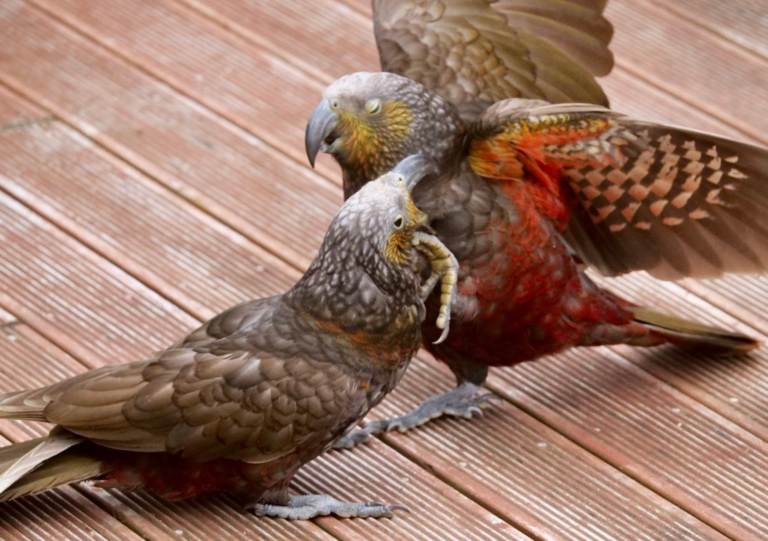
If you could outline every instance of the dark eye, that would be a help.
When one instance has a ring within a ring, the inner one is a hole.
[[[400,229],[402,228],[404,224],[404,220],[402,216],[398,216],[394,221],[393,224],[396,229]]]
[[[336,110],[339,109],[340,105],[340,101],[338,99],[334,99],[332,100],[331,100],[329,105],[332,110]]]
[[[365,106],[366,112],[370,115],[374,115],[378,114],[381,110],[381,101],[378,99],[372,99],[367,102]]]

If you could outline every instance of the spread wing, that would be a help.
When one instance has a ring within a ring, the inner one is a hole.
[[[274,356],[239,350],[228,351],[216,341],[216,349],[182,347],[167,350],[150,361],[101,368],[44,389],[6,395],[0,398],[0,412],[4,416],[52,422],[107,447],[124,450],[150,452],[165,451],[202,461],[223,457],[255,463],[266,462],[297,451],[300,446],[314,446],[341,434],[362,410],[367,393],[343,370],[333,365],[299,357],[281,359]]]
[[[542,99],[553,103],[580,102],[607,105],[607,99],[593,77],[608,74],[613,67],[613,56],[608,48],[613,32],[612,25],[601,15],[608,0],[374,0],[374,29],[383,70],[410,77],[458,106],[486,105],[509,98]]]
[[[658,278],[713,277],[729,272],[761,273],[768,265],[768,150],[703,132],[634,120],[600,107],[585,105],[551,105],[523,100],[509,100],[492,106],[480,119],[470,153],[470,163],[476,174],[505,181],[525,181],[524,187],[534,193],[540,212],[551,218],[580,257],[609,277],[635,270],[646,270]]]

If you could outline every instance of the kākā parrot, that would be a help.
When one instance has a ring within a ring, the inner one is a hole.
[[[48,436],[0,449],[0,502],[73,482],[96,479],[99,486],[146,490],[172,500],[230,492],[243,496],[256,515],[300,519],[329,514],[345,517],[391,517],[399,505],[342,502],[324,495],[290,496],[287,488],[299,468],[328,448],[395,387],[421,343],[421,325],[426,313],[423,299],[439,281],[447,309],[452,301],[457,269],[455,259],[436,238],[421,229],[424,215],[415,207],[408,191],[435,166],[421,156],[412,156],[347,200],[333,221],[318,254],[304,276],[285,294],[241,304],[219,314],[176,344],[145,361],[103,367],[44,388],[0,395],[0,418],[49,422],[56,425]],[[449,310],[444,310],[437,323],[447,333]],[[430,266],[433,274],[423,283],[422,276]]]
[[[456,390],[431,398],[406,416],[372,423],[341,441],[338,446],[351,446],[377,431],[397,428],[403,431],[444,414],[470,418],[490,395],[477,396],[491,366],[509,366],[576,346],[623,344],[651,346],[667,342],[719,352],[744,352],[759,345],[750,337],[704,326],[636,306],[595,285],[583,271],[587,264],[609,277],[641,269],[661,279],[718,276],[726,272],[764,272],[768,262],[768,150],[697,131],[633,119],[603,107],[604,98],[585,67],[595,55],[597,72],[610,70],[609,27],[600,14],[607,1],[586,0],[549,2],[465,0],[374,0],[374,25],[383,71],[346,75],[329,86],[307,124],[306,149],[312,165],[319,151],[330,153],[342,167],[346,198],[407,154],[422,153],[435,161],[441,173],[418,186],[413,195],[417,206],[429,215],[429,225],[458,259],[461,268],[451,336],[439,345],[432,344],[433,329],[424,328],[425,347],[454,371],[458,384]],[[574,103],[554,104],[528,96],[562,101],[586,97],[597,104]],[[528,33],[537,29],[545,33],[541,39]]]

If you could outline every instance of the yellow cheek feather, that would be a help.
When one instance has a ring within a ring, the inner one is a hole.
[[[392,233],[389,238],[385,250],[385,256],[393,264],[401,265],[406,262],[410,249],[410,240],[412,233],[412,231],[399,230]]]
[[[412,248],[411,243],[411,239],[415,230],[418,225],[424,225],[427,221],[427,215],[417,208],[406,188],[406,201],[405,208],[407,215],[407,220],[406,224],[402,229],[394,231],[388,239],[385,249],[385,257],[394,264],[401,265],[406,262]]]
[[[410,107],[404,102],[393,100],[382,103],[380,112],[374,116],[363,112],[341,111],[338,115],[338,129],[346,138],[343,149],[345,161],[371,175],[380,175],[393,166],[393,161],[397,159],[404,143],[412,131],[413,114]]]

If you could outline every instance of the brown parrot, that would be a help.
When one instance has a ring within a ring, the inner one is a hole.
[[[96,369],[44,388],[0,395],[0,418],[49,422],[56,425],[47,437],[0,448],[0,502],[77,481],[95,479],[100,487],[140,488],[172,500],[230,492],[244,496],[255,515],[299,519],[330,514],[345,517],[391,517],[398,505],[340,502],[326,495],[290,496],[287,487],[300,467],[320,454],[351,428],[397,384],[421,342],[421,325],[426,313],[423,298],[442,279],[441,295],[449,308],[456,277],[456,261],[435,238],[421,229],[424,216],[414,205],[408,191],[435,166],[416,155],[403,161],[390,173],[364,187],[344,204],[330,226],[319,253],[303,277],[286,294],[247,302],[224,311],[169,348],[146,360]],[[447,331],[449,311],[445,309],[437,324]],[[427,261],[431,262],[432,275],[422,284]]]
[[[603,107],[604,97],[585,66],[600,74],[610,69],[610,26],[600,15],[607,1],[583,0],[563,1],[487,0],[374,0],[374,24],[383,72],[345,75],[326,89],[305,131],[307,152],[312,165],[319,151],[330,153],[342,167],[346,198],[407,154],[420,153],[433,159],[441,172],[416,188],[413,201],[429,216],[429,225],[458,259],[461,268],[451,336],[439,345],[431,343],[433,329],[424,328],[426,349],[452,369],[458,381],[456,390],[431,398],[407,416],[376,422],[340,441],[338,446],[351,446],[375,432],[397,428],[403,431],[445,414],[470,418],[490,395],[477,396],[491,366],[509,366],[576,346],[619,344],[652,346],[668,342],[715,352],[744,352],[759,345],[750,337],[704,326],[636,306],[595,285],[583,271],[587,264],[609,277],[641,269],[661,279],[718,276],[726,272],[764,272],[768,261],[768,150],[702,132],[632,119]],[[551,104],[555,101],[587,100],[596,104],[575,103]]]

